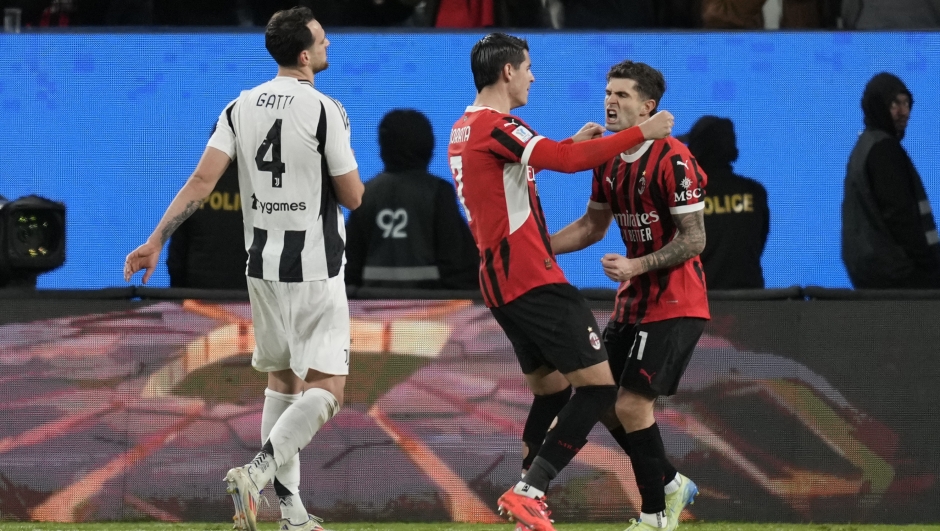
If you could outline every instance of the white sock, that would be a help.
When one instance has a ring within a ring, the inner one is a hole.
[[[278,494],[281,517],[288,520],[293,524],[301,524],[309,518],[299,493],[300,477],[300,463],[299,452],[278,467],[275,475],[276,481],[291,493],[285,496]],[[267,389],[265,389],[265,400],[262,414],[261,431],[262,443],[266,442],[275,423],[289,406],[301,398],[303,394],[286,394]]]
[[[680,476],[677,474],[674,479],[665,485],[664,488],[665,494],[668,495],[672,494],[678,491],[681,485]]]
[[[303,448],[307,446],[320,428],[338,412],[340,408],[336,397],[328,391],[318,388],[312,388],[304,392],[300,399],[286,409],[281,415],[271,430],[268,441],[273,445],[275,463],[285,463]]]
[[[544,497],[544,492],[528,484],[523,481],[519,481],[516,485],[513,490],[516,494],[520,494],[532,498],[537,498]]]
[[[640,512],[640,521],[644,523],[653,527],[663,528],[667,527],[667,518],[664,512],[660,512],[652,514]]]

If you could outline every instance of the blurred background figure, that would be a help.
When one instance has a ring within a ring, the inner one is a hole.
[[[712,116],[703,116],[694,125],[689,133],[680,139],[686,141],[690,151],[708,177],[704,215],[707,246],[701,254],[708,290],[737,289],[763,289],[764,285],[761,258],[769,233],[769,209],[766,189],[757,181],[733,173],[732,164],[739,156],[733,122],[729,119]]]
[[[904,136],[913,103],[912,94],[900,79],[889,73],[878,73],[867,83],[862,98],[865,128],[849,157],[842,208],[842,258],[854,287],[874,289],[919,288],[940,288],[940,240],[930,204],[920,176],[900,141]]]
[[[841,13],[844,27],[848,29],[923,29],[940,27],[940,0],[843,0]]]
[[[247,290],[246,270],[248,257],[244,237],[244,230],[238,180],[237,163],[233,162],[222,175],[215,188],[201,208],[192,214],[172,235],[168,246],[167,267],[170,278],[170,287],[181,288]]]
[[[386,170],[366,183],[362,205],[350,214],[346,228],[346,284],[359,286],[434,289],[478,289],[479,256],[467,224],[459,212],[454,188],[450,183],[426,172],[434,150],[433,129],[427,117],[418,111],[397,109],[387,113],[380,122],[378,134],[381,156]]]
[[[566,28],[579,29],[614,29],[637,28],[650,28],[656,26],[656,9],[654,0],[563,0],[564,10],[564,24]]]
[[[702,0],[702,26],[708,29],[758,29],[803,28],[831,28],[836,26],[840,5],[839,0]]]

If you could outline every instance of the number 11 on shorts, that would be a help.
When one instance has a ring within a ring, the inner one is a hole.
[[[631,358],[634,349],[636,346],[637,337],[639,340],[639,346],[637,354],[637,360],[642,360],[648,336],[648,332],[644,331],[639,331],[630,350]]]

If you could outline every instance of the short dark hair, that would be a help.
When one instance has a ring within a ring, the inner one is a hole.
[[[288,10],[281,10],[272,15],[265,29],[265,47],[278,65],[286,67],[296,66],[298,62],[298,57],[301,52],[311,47],[314,41],[314,37],[307,24],[315,18],[311,10],[305,7],[295,7]]]
[[[400,172],[410,170],[419,170],[426,171],[432,157],[434,148],[434,137],[432,125],[427,117],[422,113],[413,109],[394,109],[386,114],[381,120],[378,130],[378,136],[380,147],[380,155],[383,161],[387,172]]]
[[[608,83],[612,78],[623,79],[629,79],[635,81],[637,91],[646,97],[655,101],[657,108],[662,97],[666,90],[666,83],[664,77],[661,72],[650,66],[644,63],[634,62],[629,60],[625,60],[612,66],[607,75]]]
[[[501,33],[491,33],[483,38],[474,45],[471,52],[471,67],[477,92],[480,92],[483,88],[496,83],[504,66],[508,63],[517,70],[525,59],[525,53],[529,48],[526,40],[521,38]]]

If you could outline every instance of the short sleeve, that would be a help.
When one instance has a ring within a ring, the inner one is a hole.
[[[609,201],[607,192],[603,186],[604,183],[603,176],[606,164],[593,170],[592,189],[588,204],[588,208],[592,209],[601,210],[610,209]]]
[[[704,209],[706,175],[695,160],[687,150],[674,150],[670,153],[668,164],[661,165],[661,176],[663,188],[666,192],[670,213],[674,215],[693,212]]]
[[[528,161],[534,147],[543,137],[539,135],[519,118],[507,115],[497,120],[490,134],[489,150],[496,155],[510,163],[520,163],[528,165]]]
[[[328,101],[323,101],[323,109],[326,115],[326,144],[323,151],[329,167],[330,176],[340,176],[355,170],[358,166],[351,147],[351,137],[350,124],[347,113],[340,102],[331,98],[327,97]]]
[[[222,112],[218,119],[208,142],[208,147],[212,147],[221,151],[228,155],[230,159],[235,160],[236,154],[236,140],[232,114],[236,105],[238,100],[236,99],[229,103]]]

